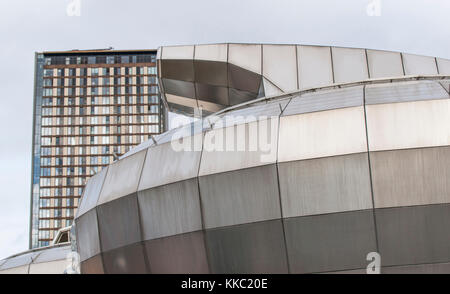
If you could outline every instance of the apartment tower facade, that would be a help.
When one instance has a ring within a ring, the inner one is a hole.
[[[100,50],[79,50],[35,53],[35,71],[31,190],[30,235],[30,249],[49,245],[57,230],[72,223],[86,180],[136,145],[165,130],[165,109],[161,103],[157,79],[156,50],[120,50],[104,49]]]

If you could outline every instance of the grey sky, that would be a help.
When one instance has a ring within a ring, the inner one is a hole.
[[[290,0],[157,0],[138,1],[94,0],[81,0],[81,15],[69,17],[66,13],[67,4],[75,0],[1,0],[0,5],[0,135],[0,254],[0,259],[26,249],[28,243],[31,134],[32,134],[33,65],[35,51],[101,48],[112,46],[116,49],[137,49],[156,48],[161,45],[225,42],[272,43],[298,43],[383,49],[450,58],[450,19],[448,15],[450,0],[381,0],[381,16],[367,16],[366,6],[374,0],[314,0],[310,1]]]

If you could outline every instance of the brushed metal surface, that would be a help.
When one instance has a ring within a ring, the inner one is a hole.
[[[97,210],[100,240],[102,252],[125,246],[136,242],[141,241],[141,230],[139,222],[137,196],[136,194],[133,194],[102,205],[96,208]]]
[[[382,256],[382,263],[384,266],[397,265],[404,265],[424,263],[447,262],[450,258],[450,204],[440,204],[438,205],[416,206],[376,209],[376,217],[380,255]]]
[[[443,75],[443,74],[447,75],[450,74],[450,61],[449,59],[437,58],[436,57],[437,67],[438,65],[439,74]]]
[[[265,166],[199,177],[201,199],[202,203],[205,228],[212,228],[254,222],[280,218],[280,206],[278,192],[278,186],[276,168],[274,164]]]
[[[275,163],[277,155],[278,118],[268,119],[262,119],[256,122],[223,128],[216,128],[205,133],[204,144],[200,166],[199,175],[200,176],[224,172],[253,167]],[[222,144],[217,143],[222,141]]]
[[[450,203],[450,147],[443,147],[375,152],[371,152],[371,164],[375,207],[389,207],[419,205],[445,203]]]
[[[76,219],[77,240],[78,248],[78,252],[80,255],[80,262],[88,259],[95,255],[99,254],[100,252],[99,234],[96,209],[94,209]]]
[[[362,268],[366,267],[368,263],[366,259],[367,254],[376,250],[376,244],[372,210],[365,210],[331,214],[291,218],[284,220],[288,256],[290,265],[291,273],[313,273]]]
[[[381,273],[384,274],[450,274],[450,263],[437,263],[435,264],[430,264],[410,265],[404,266],[382,267],[381,269]]]
[[[393,52],[377,50],[367,50],[367,60],[369,68],[370,78],[374,79],[376,78],[395,77],[404,76],[402,62],[401,53],[397,52]]]
[[[311,93],[307,93],[294,97],[284,111],[282,116],[287,116],[291,115],[315,112],[334,109],[361,106],[363,105],[363,86],[356,86],[348,88],[329,90],[325,90]]]
[[[367,153],[361,153],[349,155],[283,163],[279,164],[280,187],[283,217],[290,217],[348,211],[368,209],[372,208],[372,201],[370,183],[368,157]]]
[[[193,45],[190,45],[186,46],[166,46],[162,48],[162,59],[193,59],[194,55],[194,47]]]
[[[290,91],[297,89],[297,69],[296,46],[288,45],[267,45],[263,44],[263,76],[279,87],[283,92]]]
[[[278,161],[282,162],[323,157],[365,152],[367,151],[364,111],[362,107],[348,108],[311,113],[282,117],[280,118],[279,137]]]
[[[105,274],[143,274],[148,273],[148,269],[146,268],[144,254],[144,249],[142,243],[136,243],[131,245],[123,247],[103,253],[103,257],[105,269]]]
[[[194,232],[190,233],[184,234],[158,239],[144,242],[150,267],[150,272],[153,274],[208,274],[209,272],[204,239],[204,232]]]
[[[31,264],[29,270],[29,274],[63,274],[65,270],[68,266],[68,262],[65,258],[61,260],[39,263],[35,263]]]
[[[360,81],[368,79],[368,73],[366,55],[364,49],[359,49],[336,47],[332,47],[333,70],[334,74],[334,83],[344,83],[349,82]]]
[[[189,179],[197,176],[200,162],[202,139],[203,134],[197,134],[197,135],[183,138],[183,143],[180,141],[176,141],[154,146],[148,149],[138,189],[140,191],[150,188]],[[193,148],[198,145],[198,152]],[[184,150],[184,146],[191,149],[189,150]]]
[[[101,189],[107,173],[109,166],[106,166],[98,173],[89,179],[89,180],[85,186],[79,207],[77,211],[77,218],[94,208],[97,204],[100,195]]]
[[[143,236],[144,240],[148,240],[168,236],[194,231],[202,229],[200,203],[198,189],[198,178],[191,179],[138,192],[138,198],[142,229]]]
[[[261,50],[262,44],[229,44],[229,53],[228,62],[235,65],[254,72],[260,74],[261,74]]]
[[[249,274],[264,273],[279,274],[288,272],[285,247],[281,220],[276,220],[272,221],[268,221],[216,229],[206,231],[207,250],[211,268],[211,273],[218,274],[231,274],[236,273]]]
[[[403,57],[404,70],[406,75],[432,75],[437,74],[437,70],[435,58],[433,57],[417,55],[412,54],[402,53]]]
[[[196,45],[195,48],[194,60],[199,60],[216,61],[223,62],[227,62],[227,53],[228,47],[227,49],[228,44],[208,44],[204,45]]]
[[[427,147],[450,145],[450,99],[419,101],[399,103],[375,105],[366,105],[367,124],[369,143],[369,151],[375,151]]]
[[[99,254],[87,260],[81,262],[80,265],[80,270],[81,274],[104,274],[102,256]]]
[[[386,84],[382,84],[366,85],[365,96],[366,105],[390,103],[405,102],[426,100],[449,99],[449,95],[438,82],[432,81],[411,81],[407,82],[402,82]]]
[[[109,165],[108,171],[97,205],[100,205],[119,198],[137,191],[144,161],[147,150],[144,150],[135,154],[115,162]]]
[[[330,47],[314,46],[297,46],[298,77],[298,82],[301,89],[317,87],[328,85],[333,83],[333,74],[331,56],[331,51]]]

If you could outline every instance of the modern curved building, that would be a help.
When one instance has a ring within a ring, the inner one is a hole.
[[[52,245],[29,250],[9,257],[0,261],[0,274],[55,274],[74,273],[80,270],[77,267],[78,257],[75,253],[76,249],[75,240],[75,233],[71,226],[59,229],[52,243]]]
[[[66,244],[54,246],[44,247],[24,252],[0,261],[0,274],[64,274],[68,266],[67,257],[71,250],[71,246]]]
[[[216,44],[193,46],[163,47],[158,50],[159,81],[163,98],[171,110],[189,114],[199,107],[213,114],[155,137],[132,150],[91,178],[85,189],[75,221],[82,273],[366,273],[368,253],[377,252],[381,255],[381,273],[450,273],[450,60],[392,52],[345,48],[286,45]]]

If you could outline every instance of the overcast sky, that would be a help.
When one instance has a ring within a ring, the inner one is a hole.
[[[157,0],[126,0],[0,0],[0,9],[0,225],[0,259],[28,248],[32,124],[34,51],[104,48],[111,46],[117,49],[148,49],[166,45],[225,42],[317,44],[392,50],[412,53],[450,58],[450,0],[379,0],[380,5],[370,12],[380,16],[368,16],[367,5],[378,0],[314,0],[310,1],[290,0]],[[75,1],[81,3],[80,16],[68,16],[67,5]]]

